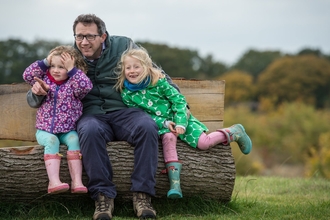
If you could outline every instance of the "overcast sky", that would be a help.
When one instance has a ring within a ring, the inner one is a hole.
[[[162,43],[181,48],[196,50],[203,56],[211,54],[215,60],[231,65],[235,62],[249,49],[263,50],[279,50],[285,53],[295,53],[304,48],[320,49],[324,54],[330,54],[330,0],[161,0],[87,0],[18,0],[8,1],[0,0],[0,40],[6,40],[10,38],[18,38],[24,41],[32,42],[37,39],[50,40],[57,40],[64,43],[73,43],[72,25],[75,18],[82,13],[94,13],[106,22],[108,32],[112,35],[122,35],[130,37],[135,41],[148,41],[154,43]]]

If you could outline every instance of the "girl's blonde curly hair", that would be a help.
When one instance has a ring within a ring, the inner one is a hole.
[[[67,53],[71,55],[74,59],[75,63],[74,64],[75,67],[81,70],[86,74],[88,70],[88,67],[84,60],[84,59],[80,53],[73,47],[71,46],[62,45],[54,48],[49,52],[49,54],[53,53],[53,55],[58,56],[59,56],[63,53]]]
[[[124,62],[126,57],[131,57],[137,59],[141,64],[143,68],[143,72],[139,75],[137,84],[142,82],[148,77],[150,77],[151,81],[150,82],[151,85],[155,85],[160,78],[164,78],[165,77],[160,68],[153,65],[153,62],[146,49],[140,46],[141,47],[135,48],[130,48],[123,53],[120,60],[117,65],[116,71],[118,81],[117,82],[115,86],[114,86],[116,90],[122,92],[122,91],[124,87],[124,82],[126,78],[125,75],[125,64]]]

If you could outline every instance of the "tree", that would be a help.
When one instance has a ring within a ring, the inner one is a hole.
[[[225,72],[227,68],[223,63],[213,61],[213,56],[209,55],[205,58],[202,58],[197,51],[193,50],[185,49],[181,49],[174,47],[170,47],[166,45],[162,44],[154,44],[146,42],[136,42],[140,45],[147,49],[151,57],[156,64],[160,66],[172,77],[177,77],[189,79],[195,78],[196,79],[211,79]]]
[[[318,57],[314,55],[304,55],[292,57],[288,56],[275,61],[263,72],[259,76],[257,84],[258,90],[258,97],[270,99],[274,101],[276,105],[285,102],[301,101],[313,105],[317,108],[322,108],[329,105],[330,85],[330,62],[323,58]]]
[[[153,60],[157,65],[161,67],[172,77],[192,78],[192,76],[197,76],[197,70],[193,69],[193,65],[192,60],[195,59],[198,61],[198,55],[196,51],[177,49],[179,48],[172,48],[166,45],[162,44],[153,44],[145,42],[143,43],[138,43],[148,50],[148,52]]]
[[[323,53],[322,51],[318,49],[305,48],[303,49],[296,54],[299,55],[314,55],[321,58],[321,57],[326,59],[330,61],[330,57],[329,53],[328,55]]]
[[[258,76],[261,72],[267,68],[267,66],[277,59],[283,56],[281,52],[277,51],[264,51],[262,52],[254,50],[248,50],[237,62],[237,63],[232,66],[231,69],[236,69],[247,72],[252,75],[254,80],[256,80]]]
[[[315,49],[305,48],[303,49],[296,54],[299,55],[314,55],[318,57],[323,57],[323,53],[318,49]]]
[[[228,67],[224,64],[220,62],[217,62],[214,60],[212,55],[208,55],[203,59],[199,69],[200,74],[206,75],[202,78],[212,79],[224,74],[228,69]]]
[[[19,40],[11,39],[13,40],[4,41],[0,41],[0,82],[3,83],[21,82],[23,81],[22,76],[18,77],[18,72],[22,73],[25,67],[23,66],[24,64],[24,60],[29,59],[29,56],[31,56],[30,50],[31,52],[31,50],[28,44],[23,42]],[[26,56],[23,55],[26,54]]]
[[[50,50],[54,47],[60,44],[59,42],[50,42],[38,40],[31,44],[22,41],[17,39],[10,39],[6,41],[0,41],[0,84],[4,84],[13,83],[23,82],[22,74],[26,67],[27,67],[33,62],[39,59],[45,58]]]
[[[252,99],[254,92],[253,79],[251,75],[246,72],[245,72],[238,70],[232,70],[219,77],[218,78],[218,79],[225,80],[226,87],[225,98],[225,106],[226,106],[232,103],[244,102],[249,101]]]

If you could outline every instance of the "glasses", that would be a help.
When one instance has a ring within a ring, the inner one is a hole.
[[[84,37],[85,38],[89,41],[91,41],[95,40],[96,36],[102,36],[100,35],[89,35],[91,34],[87,35],[83,35],[79,34],[78,35],[74,35],[76,41],[83,41]]]

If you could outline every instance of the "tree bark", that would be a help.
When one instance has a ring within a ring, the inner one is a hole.
[[[183,163],[181,175],[181,186],[184,197],[195,196],[201,196],[207,198],[213,198],[225,202],[230,201],[235,181],[235,165],[230,146],[218,145],[206,151],[202,151],[195,149],[180,141],[178,141],[177,147],[179,158]],[[44,148],[36,144],[35,146],[14,147],[0,148],[0,192],[1,202],[29,202],[53,198],[77,199],[90,196],[87,194],[72,194],[68,192],[62,194],[52,195],[47,194],[48,179],[43,159]],[[113,181],[116,185],[118,193],[117,198],[125,199],[131,199],[130,185],[131,186],[130,178],[133,168],[133,147],[125,142],[112,142],[107,145],[108,153],[112,163],[114,174]],[[156,197],[166,197],[166,194],[169,189],[169,182],[166,174],[160,174],[165,167],[163,159],[162,146],[159,144],[159,157],[158,168],[156,176]],[[63,156],[60,174],[61,180],[70,184],[71,181],[66,160],[66,146],[61,146],[60,152]],[[85,173],[83,173],[83,182],[87,185],[88,179]]]

